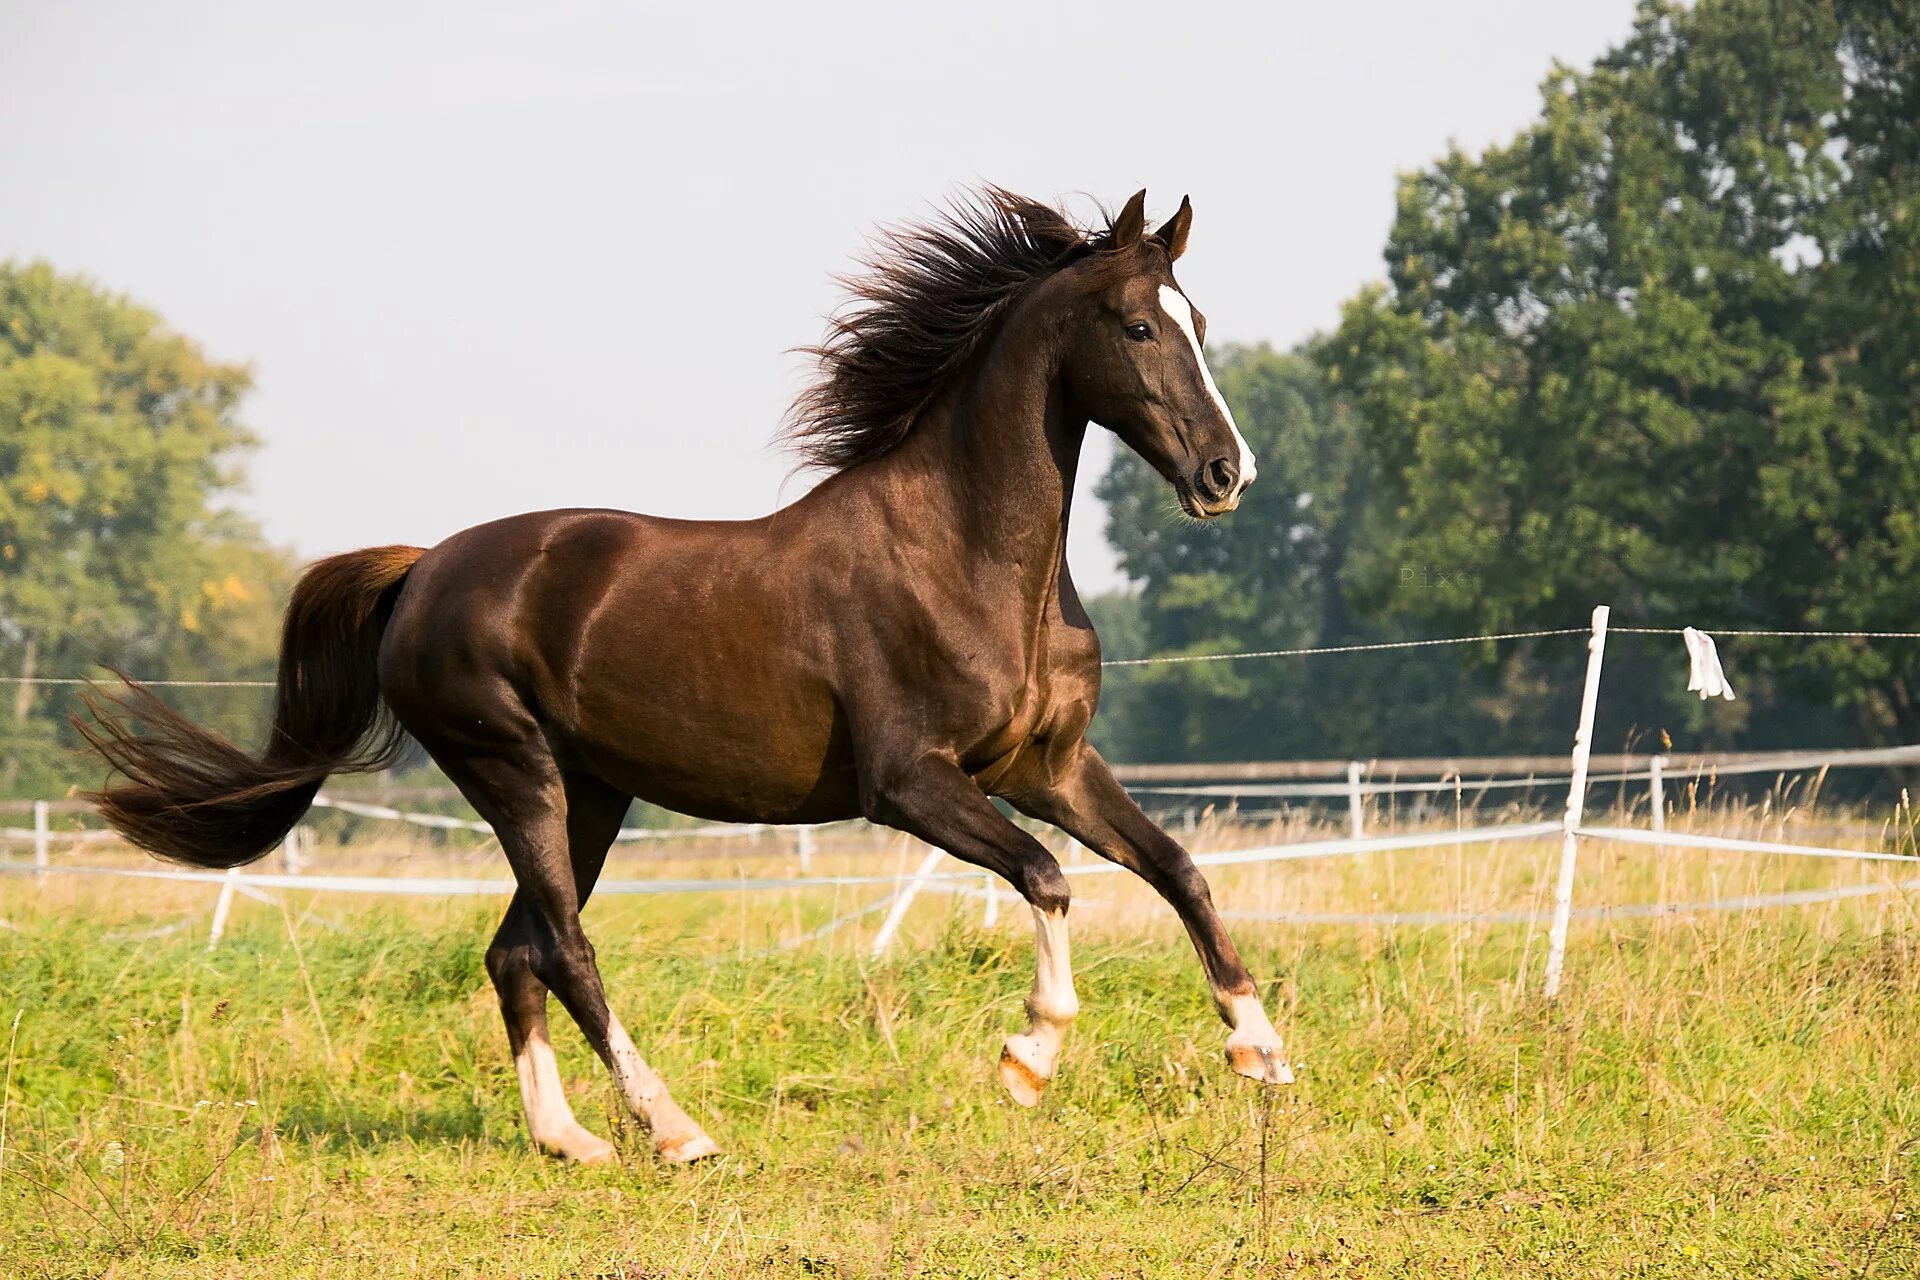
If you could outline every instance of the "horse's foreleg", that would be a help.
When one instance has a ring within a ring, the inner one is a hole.
[[[1048,910],[1033,905],[1036,933],[1036,973],[1025,1007],[1029,1021],[1025,1031],[1009,1035],[1003,1045],[998,1071],[1003,1084],[1016,1102],[1029,1107],[1037,1105],[1056,1069],[1068,1030],[1079,1009],[1071,970],[1066,909]]]
[[[1069,887],[1055,859],[1038,841],[1006,819],[956,764],[929,756],[873,788],[867,806],[871,819],[906,831],[969,863],[987,868],[1012,884],[1031,905],[1036,925],[1036,974],[1026,1005],[1028,1026],[1005,1040],[999,1064],[1000,1079],[1017,1103],[1036,1106],[1057,1067],[1067,1032],[1079,1008],[1071,970],[1067,922]]]
[[[1082,743],[1070,766],[1045,788],[1007,797],[1021,811],[1058,827],[1103,856],[1139,874],[1175,909],[1196,948],[1221,1016],[1231,1029],[1225,1052],[1233,1071],[1272,1084],[1292,1083],[1292,1072],[1256,987],[1213,904],[1208,885],[1186,850],[1150,820],[1120,785],[1096,750]]]

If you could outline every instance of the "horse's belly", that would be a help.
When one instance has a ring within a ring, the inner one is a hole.
[[[814,823],[859,817],[860,813],[852,770],[839,770],[831,760],[809,769],[695,751],[673,756],[643,757],[623,751],[583,751],[594,774],[648,803],[709,821],[753,823]]]
[[[573,750],[596,775],[647,802],[707,820],[778,823],[827,821],[859,816],[857,782],[848,733],[829,695],[810,696],[802,680],[784,689],[751,680],[752,698],[743,685],[702,687],[659,673],[646,677],[651,687],[580,717]]]

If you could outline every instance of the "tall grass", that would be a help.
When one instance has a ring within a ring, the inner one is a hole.
[[[209,886],[0,879],[0,1019],[20,1025],[8,1055],[0,1188],[0,1273],[30,1275],[1485,1275],[1912,1275],[1919,1268],[1920,1106],[1920,931],[1912,895],[1896,892],[1802,908],[1576,924],[1561,1000],[1539,1000],[1544,925],[1234,925],[1297,1061],[1298,1086],[1270,1093],[1225,1072],[1220,1027],[1178,924],[1129,877],[1082,879],[1074,927],[1082,1012],[1054,1087],[1038,1112],[1019,1111],[1000,1094],[992,1066],[1032,975],[1024,911],[985,929],[977,896],[927,895],[885,960],[867,958],[876,914],[791,946],[882,893],[870,887],[595,901],[587,912],[613,1002],[654,1064],[730,1155],[690,1170],[660,1170],[619,1120],[599,1066],[560,1019],[563,1068],[582,1119],[625,1145],[618,1169],[563,1168],[529,1151],[481,955],[499,903],[287,894],[278,905],[241,900],[220,948],[206,951]],[[1522,909],[1542,903],[1557,845],[1546,841],[1218,871],[1215,898],[1234,912]],[[1792,888],[1899,881],[1906,869],[1590,845],[1582,852],[1580,903],[1689,902]],[[1895,844],[1913,839],[1907,814],[1887,823],[1771,802],[1700,807],[1686,822],[1705,830]],[[726,874],[727,863],[680,848],[624,854],[610,874]],[[894,868],[908,851],[849,843],[820,852],[817,870]],[[474,855],[426,844],[355,852],[370,867]],[[1195,834],[1204,847],[1260,842],[1275,832],[1217,818]],[[1292,815],[1280,834],[1303,835],[1315,819]],[[740,873],[770,871],[743,846]],[[1470,825],[1464,808],[1422,821]]]

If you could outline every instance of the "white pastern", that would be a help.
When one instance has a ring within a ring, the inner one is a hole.
[[[1162,307],[1187,339],[1191,347],[1206,388],[1232,431],[1238,450],[1238,465],[1241,489],[1251,484],[1257,477],[1256,461],[1245,439],[1239,431],[1230,408],[1219,391],[1205,357],[1197,332],[1190,303],[1177,289],[1163,284],[1158,291]]]
[[[514,1061],[530,1132],[536,1145],[556,1156],[583,1163],[600,1163],[613,1160],[616,1154],[612,1145],[579,1126],[569,1106],[548,1035],[546,1019],[542,1014],[531,1028]]]
[[[1029,1018],[1027,1031],[1007,1037],[1000,1066],[1001,1079],[1015,1100],[1025,1106],[1036,1105],[1045,1087],[1054,1074],[1068,1029],[1079,1008],[1072,975],[1066,912],[1047,913],[1033,907],[1036,929],[1036,976],[1026,1006]]]
[[[1228,1038],[1226,1051],[1230,1066],[1240,1074],[1272,1084],[1292,1084],[1293,1075],[1284,1053],[1280,1038],[1257,994],[1217,994],[1217,998],[1233,1028]]]
[[[656,1152],[669,1161],[687,1162],[719,1153],[718,1145],[679,1107],[656,1072],[646,1063],[618,1018],[610,1015],[608,1032],[609,1054],[615,1079],[630,1112],[650,1131]]]

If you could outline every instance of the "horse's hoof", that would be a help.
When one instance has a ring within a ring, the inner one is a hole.
[[[1011,1097],[1019,1105],[1030,1108],[1038,1106],[1048,1083],[1048,1077],[1044,1076],[1018,1052],[1015,1042],[1019,1037],[1011,1037],[1005,1045],[998,1069],[1001,1081]]]
[[[539,1142],[539,1147],[550,1155],[572,1164],[591,1165],[604,1165],[618,1163],[618,1151],[611,1143],[577,1126],[573,1131]]]
[[[719,1156],[722,1152],[717,1143],[702,1130],[696,1128],[691,1132],[667,1139],[655,1139],[655,1151],[660,1159],[671,1164],[689,1164],[700,1160]]]
[[[1240,1075],[1271,1085],[1289,1085],[1294,1083],[1293,1072],[1278,1045],[1236,1044],[1229,1043],[1226,1049],[1227,1060],[1232,1070]]]

